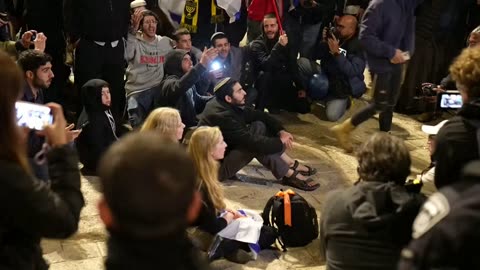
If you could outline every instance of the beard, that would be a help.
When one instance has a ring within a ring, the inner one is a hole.
[[[52,79],[47,80],[49,81],[44,81],[40,79],[36,76],[33,79],[33,83],[32,83],[34,87],[44,89],[48,89],[50,85],[51,85]]]

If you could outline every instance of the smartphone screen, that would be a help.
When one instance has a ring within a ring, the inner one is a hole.
[[[463,104],[461,95],[457,93],[450,93],[446,92],[448,93],[443,93],[441,94],[440,103],[440,107],[444,109],[457,109],[461,108]]]
[[[16,109],[17,125],[23,127],[27,127],[31,129],[38,130],[42,130],[47,125],[52,124],[53,120],[53,117],[51,113],[51,109],[49,107],[32,103],[26,102],[16,102],[15,107]]]

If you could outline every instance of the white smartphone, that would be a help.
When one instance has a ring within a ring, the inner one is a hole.
[[[45,126],[53,123],[53,117],[50,108],[46,106],[32,103],[19,101],[15,105],[16,111],[17,125],[21,127],[27,127],[31,129],[38,130],[42,130]]]
[[[406,52],[402,52],[402,55],[405,61],[411,60],[410,59],[410,54],[407,50]]]

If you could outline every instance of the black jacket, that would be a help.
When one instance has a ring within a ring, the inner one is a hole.
[[[85,203],[80,188],[80,175],[78,169],[78,159],[74,150],[69,145],[57,148],[53,148],[47,155],[51,185],[50,187],[46,182],[35,179],[16,164],[2,160],[0,166],[2,187],[0,191],[0,208],[1,212],[0,223],[0,269],[31,270],[40,270],[49,269],[42,256],[42,250],[40,246],[40,241],[42,237],[53,238],[66,238],[77,231],[80,212]]]
[[[289,76],[295,84],[298,89],[305,89],[302,80],[300,79],[296,57],[291,55],[289,45],[283,46],[277,42],[278,38],[277,36],[272,40],[267,39],[265,33],[264,33],[255,40],[250,43],[250,54],[255,72],[270,72],[274,74],[281,74],[281,76]]]
[[[65,5],[66,29],[70,36],[72,41],[82,38],[87,40],[94,41],[109,42],[122,39],[127,34],[130,20],[130,4],[131,0],[65,0],[64,7]]]
[[[202,64],[198,63],[192,69],[186,73],[184,73],[181,66],[183,57],[188,53],[183,50],[177,49],[167,53],[164,65],[165,79],[161,82],[160,87],[161,91],[155,93],[154,102],[154,107],[173,107],[179,110],[183,123],[188,127],[196,126],[198,121],[196,116],[203,108],[208,97],[200,95],[197,91],[195,84],[201,80],[206,69]],[[187,92],[192,89],[191,94],[195,104],[192,104],[191,96],[190,98]]]
[[[101,99],[102,86],[107,84],[104,80],[94,79],[87,82],[82,88],[82,100],[84,107],[77,124],[77,128],[82,130],[77,140],[76,144],[80,157],[80,161],[84,164],[85,168],[94,172],[96,171],[98,161],[102,155],[112,143],[117,140],[116,125],[114,130],[113,129],[107,116],[106,112],[109,112],[109,107],[103,105]]]
[[[327,269],[334,270],[364,270],[388,270],[395,269],[402,247],[410,241],[412,224],[424,200],[423,195],[407,193],[405,188],[394,183],[370,182],[363,181],[345,190],[331,192],[325,201],[320,228],[320,239],[322,246],[326,249]]]
[[[209,233],[210,234],[215,235],[222,230],[228,225],[226,220],[224,218],[218,217],[217,212],[205,188],[202,188],[201,191],[203,200],[202,201],[202,207],[200,211],[199,215],[194,225],[197,226],[201,230]]]
[[[340,43],[343,52],[336,56],[331,55],[327,42],[320,43],[318,48],[316,51],[315,59],[320,59],[322,71],[324,72],[329,80],[329,96],[336,98],[343,98],[351,96],[358,98],[365,92],[366,88],[363,75],[366,63],[364,52],[357,37],[351,37],[353,38]]]
[[[228,146],[228,150],[239,149],[255,153],[267,155],[276,153],[280,153],[283,149],[283,145],[280,139],[275,136],[278,132],[284,129],[279,122],[266,113],[246,107],[243,109],[239,107],[231,105],[215,98],[208,102],[204,111],[200,116],[199,126],[205,125],[208,126],[217,126],[221,129],[224,139]],[[254,136],[249,132],[248,125],[255,121],[261,121],[266,125],[268,132],[273,136]]]
[[[167,237],[155,239],[135,239],[127,238],[119,234],[111,232],[111,236],[108,242],[108,255],[105,264],[107,270],[133,270],[131,269],[142,270],[173,269],[178,270],[196,270],[209,269],[208,265],[200,259],[198,252],[193,246],[187,237],[184,232]]]
[[[414,222],[414,239],[403,253],[398,270],[427,270],[434,269],[443,270],[452,269],[461,270],[480,269],[477,247],[480,240],[480,232],[478,228],[480,221],[480,180],[480,160],[475,160],[464,167],[462,180],[440,190],[429,198]]]
[[[478,150],[478,146],[476,134],[476,128],[467,121],[471,120],[480,120],[480,99],[463,105],[457,116],[450,119],[440,130],[437,134],[435,156],[436,156],[435,177],[435,185],[438,189],[442,187],[453,183],[459,180],[461,170],[468,162],[479,158]]]

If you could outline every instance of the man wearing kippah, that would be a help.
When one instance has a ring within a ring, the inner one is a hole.
[[[293,136],[285,130],[279,122],[266,113],[244,106],[246,93],[243,89],[241,84],[230,78],[223,78],[214,88],[216,98],[209,101],[199,119],[199,125],[217,126],[221,129],[224,139],[228,146],[226,155],[221,164],[219,175],[219,181],[234,178],[236,173],[245,166],[254,158],[271,171],[275,178],[282,180],[282,184],[292,186],[307,191],[312,191],[321,186],[309,177],[316,173],[316,169],[301,164],[287,155],[284,150],[293,147]]]

